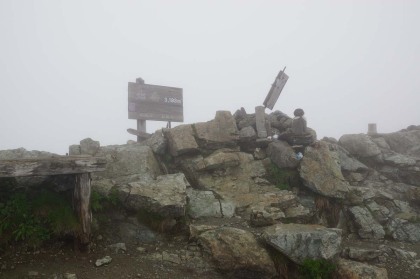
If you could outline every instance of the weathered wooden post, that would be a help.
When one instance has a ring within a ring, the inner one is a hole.
[[[90,241],[91,231],[92,215],[90,206],[91,188],[91,182],[90,173],[84,173],[82,174],[75,174],[75,182],[73,200],[73,209],[79,218],[81,227],[81,231],[77,237],[80,243],[79,243],[82,249],[88,248],[89,243]]]

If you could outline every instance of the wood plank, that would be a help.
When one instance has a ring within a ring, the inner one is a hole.
[[[75,184],[73,198],[73,209],[79,218],[80,224],[81,225],[80,230],[76,236],[79,243],[79,247],[83,250],[89,250],[89,246],[91,234],[91,230],[92,216],[90,205],[91,187],[91,179],[89,173],[82,174],[75,174]]]
[[[56,156],[58,157],[46,158],[34,158],[26,159],[4,160],[0,160],[0,177],[38,176],[58,175],[67,174],[77,174],[104,171],[106,166],[106,159],[101,157],[81,156]]]
[[[267,96],[263,103],[265,107],[266,107],[272,110],[280,95],[289,77],[282,71],[280,71],[275,80]]]

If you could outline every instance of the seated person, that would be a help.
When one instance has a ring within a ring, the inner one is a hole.
[[[294,117],[292,121],[291,129],[289,129],[283,134],[279,135],[279,139],[286,140],[291,146],[298,145],[308,145],[312,143],[313,139],[312,135],[308,132],[307,127],[307,122],[305,118],[303,109],[298,108],[294,112]]]
[[[292,131],[293,135],[299,136],[307,134],[307,124],[306,120],[303,115],[304,115],[304,111],[301,109],[299,108],[294,111],[294,113],[295,117],[293,118],[292,123]]]

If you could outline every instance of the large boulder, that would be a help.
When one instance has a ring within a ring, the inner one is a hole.
[[[359,262],[341,259],[338,263],[337,270],[337,274],[338,278],[343,279],[387,279],[388,275],[386,268],[379,268],[374,266]]]
[[[198,151],[198,146],[196,141],[194,137],[193,129],[191,125],[181,125],[174,128],[165,130],[165,135],[168,139],[169,145],[169,150],[172,156],[178,156],[184,154],[190,153],[194,153]]]
[[[409,221],[397,218],[396,218],[389,221],[386,226],[388,232],[392,238],[398,241],[400,241],[416,243],[420,242],[420,224],[416,223],[409,222]]]
[[[186,189],[190,186],[183,173],[179,173],[177,174],[170,174],[158,176],[156,180],[145,183],[143,181],[128,183],[126,186],[119,189],[119,195],[124,204],[127,209],[136,211],[139,210],[155,213],[163,217],[174,218],[185,216],[187,201],[187,196]]]
[[[380,148],[376,145],[368,135],[364,134],[348,134],[342,136],[339,140],[339,144],[343,147],[353,155],[363,158],[376,156],[380,154],[381,152]]]
[[[198,235],[198,240],[204,251],[210,254],[217,268],[231,276],[238,278],[273,278],[276,274],[274,264],[269,254],[258,242],[252,233],[240,229],[228,227],[222,227],[224,228],[212,229],[205,231]]]
[[[293,149],[287,142],[283,141],[276,141],[271,143],[270,143],[267,149],[267,154],[274,163],[280,168],[295,168],[299,165],[299,161],[296,157],[295,151]]]
[[[105,171],[92,173],[92,188],[103,194],[107,194],[112,187],[130,182],[141,181],[145,183],[148,181],[153,181],[157,176],[162,174],[159,164],[155,157],[153,152],[150,147],[136,144],[130,145],[118,145],[101,147],[95,155],[106,159],[107,163]]]
[[[328,228],[318,225],[288,224],[280,224],[266,228],[262,236],[265,242],[298,264],[302,263],[306,258],[317,259],[323,259],[330,260],[335,258],[341,252],[341,230]]]
[[[346,150],[339,146],[337,146],[337,151],[339,155],[340,166],[341,166],[342,171],[351,172],[365,172],[369,170],[369,168],[365,165],[356,159],[351,156]]]
[[[252,155],[238,151],[237,154],[239,161],[239,166],[233,166],[208,172],[199,171],[194,173],[196,174],[198,188],[212,191],[224,201],[233,203],[238,211],[250,210],[250,206],[262,203],[269,206],[280,207],[294,206],[296,203],[296,195],[288,191],[282,191],[263,178],[267,175],[266,165],[270,163],[265,160],[254,160]],[[197,158],[198,164],[200,159]]]
[[[98,151],[99,151],[100,145],[99,141],[95,141],[90,138],[87,138],[80,141],[80,149],[81,155],[88,155],[95,156]]]
[[[386,141],[392,150],[396,152],[411,156],[420,157],[420,130],[415,129],[413,130],[403,131],[392,133],[386,134],[382,134],[382,136]]]
[[[239,132],[235,120],[229,111],[217,111],[216,115],[214,120],[207,122],[194,124],[194,127],[196,134],[197,141],[201,148],[213,150],[226,147],[227,148],[235,147],[239,139]]]
[[[349,189],[348,188],[348,184],[345,180],[342,174],[337,151],[329,150],[334,146],[321,140],[319,143],[313,146],[308,146],[305,151],[305,155],[301,161],[299,172],[305,186],[315,192],[327,197],[338,198],[344,198]]]

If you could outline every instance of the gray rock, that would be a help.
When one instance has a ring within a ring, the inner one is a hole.
[[[211,230],[207,230],[198,235],[198,242],[203,248],[204,252],[208,253],[212,258],[217,268],[222,271],[228,273],[228,276],[232,276],[238,278],[273,278],[276,274],[274,264],[268,253],[258,242],[252,233],[240,229],[227,227]]]
[[[106,265],[112,262],[112,258],[109,256],[105,256],[104,258],[96,260],[95,265],[96,267],[100,267],[101,266]]]
[[[229,167],[239,166],[239,158],[237,154],[237,152],[230,152],[216,151],[207,157],[203,159],[204,166],[205,167],[199,170],[206,170],[225,169]]]
[[[254,159],[258,160],[262,160],[268,157],[267,156],[267,155],[265,150],[261,148],[256,148],[254,151],[253,156],[254,154]]]
[[[152,134],[152,136],[143,142],[141,143],[148,146],[152,149],[155,154],[163,155],[166,153],[168,146],[168,141],[164,134],[162,130],[157,130],[156,132]]]
[[[343,278],[360,279],[364,278],[375,279],[388,279],[388,274],[386,268],[380,268],[370,265],[363,263],[347,260],[341,259],[338,261],[337,272],[338,278]]]
[[[178,254],[172,254],[165,251],[163,251],[162,254],[162,260],[165,261],[177,264],[181,264],[181,260]]]
[[[126,223],[122,223],[118,225],[118,236],[127,243],[135,244],[140,243],[145,243],[147,244],[157,242],[158,238],[154,232],[146,226],[139,224]]]
[[[251,126],[251,127],[256,128],[256,119],[255,114],[248,114],[245,116],[240,120],[239,121],[237,125],[238,129],[243,129],[243,128]]]
[[[333,259],[340,253],[341,247],[341,230],[337,229],[326,228],[322,226],[315,225],[289,224],[273,225],[265,229],[262,237],[265,241],[268,244],[276,249],[296,263],[302,263],[306,258],[317,259],[324,259],[328,260]]]
[[[276,141],[271,143],[270,143],[267,150],[267,154],[276,165],[280,168],[295,168],[299,165],[299,161],[296,157],[295,151],[293,149],[287,142],[283,141]]]
[[[185,216],[186,202],[186,188],[190,186],[182,172],[177,174],[171,174],[158,176],[156,180],[148,183],[145,183],[141,181],[137,182],[129,183],[127,187],[119,189],[121,197],[125,202],[124,206],[131,210],[137,210],[141,209],[159,214],[160,216],[172,218],[182,217]]]
[[[411,130],[409,131],[404,131],[386,134],[382,134],[382,136],[386,141],[392,150],[398,153],[418,157],[420,157],[420,130]]]
[[[387,207],[377,204],[374,200],[370,200],[366,202],[366,207],[371,213],[375,219],[376,220],[380,223],[384,223],[387,222],[391,213],[389,209]]]
[[[252,126],[248,126],[243,128],[239,131],[239,137],[240,141],[252,141],[256,139],[257,137],[257,135],[255,130]]]
[[[261,187],[254,182],[254,178],[259,177],[263,177],[267,174],[263,160],[255,161],[252,155],[246,153],[238,152],[237,155],[239,159],[239,165],[235,167],[228,167],[227,169],[220,172],[211,173],[207,172],[200,172],[197,183],[201,189],[211,190],[219,196],[225,201],[231,201],[238,208],[245,208],[252,204],[257,202],[262,198],[260,193]],[[268,185],[266,188],[271,191],[271,190],[275,191],[276,189],[273,185],[271,189]]]
[[[383,239],[385,235],[385,232],[383,228],[373,217],[369,211],[365,208],[358,206],[353,207],[349,208],[349,212],[352,217],[357,229],[357,232],[360,237],[366,239]]]
[[[169,150],[172,156],[178,156],[184,154],[189,154],[198,152],[198,145],[194,137],[192,125],[181,125],[171,129],[165,130],[165,135],[168,139],[169,145]]]
[[[277,223],[280,219],[285,217],[285,216],[284,212],[280,209],[275,207],[267,206],[266,207],[262,206],[255,206],[251,208],[250,220],[250,224],[255,227],[269,226]]]
[[[146,146],[142,146],[138,144],[132,145],[118,145],[101,147],[95,156],[97,156],[106,158],[107,163],[105,172],[96,172],[91,174],[92,180],[92,189],[104,195],[108,195],[113,187],[118,188],[127,183],[133,182],[141,180],[145,183],[149,181],[153,181],[156,177],[162,173],[159,164],[154,155],[150,147]]]
[[[235,211],[236,207],[235,206],[232,202],[228,201],[224,201],[222,200],[220,201],[221,205],[222,216],[226,218],[230,218],[234,216],[235,215]]]
[[[368,135],[364,134],[350,134],[344,135],[339,139],[339,144],[343,147],[353,155],[360,157],[372,157],[380,154],[382,152],[379,148],[371,139]]]
[[[365,165],[354,158],[344,149],[338,146],[337,147],[337,151],[339,155],[339,159],[341,168],[344,171],[352,172],[363,171],[368,171],[369,168]]]
[[[127,249],[125,243],[116,243],[114,244],[108,245],[108,248],[113,251],[115,252],[113,253],[118,253],[120,250],[125,252]]]
[[[201,148],[213,150],[215,149],[236,147],[239,139],[239,132],[235,120],[229,111],[217,111],[216,114],[215,119],[211,121],[203,123],[198,123],[193,126],[195,130],[198,144]]]
[[[299,173],[304,185],[315,192],[328,197],[339,198],[344,198],[350,189],[342,174],[339,162],[338,153],[330,150],[331,145],[325,142],[321,141],[316,146],[308,146],[305,151],[305,154],[300,163]]]
[[[195,240],[197,240],[199,236],[200,235],[205,232],[208,231],[214,230],[219,228],[218,226],[214,225],[189,225],[190,239]]]
[[[305,223],[309,221],[313,216],[314,214],[307,208],[300,204],[297,204],[299,205],[289,207],[285,209],[285,218],[290,221],[291,220],[295,223]]]
[[[216,199],[212,191],[199,191],[189,188],[187,192],[189,202],[188,203],[188,215],[192,218],[197,219],[195,218],[208,217],[222,217],[221,207],[220,200]]]
[[[415,166],[416,165],[416,161],[415,159],[408,156],[396,153],[388,153],[383,155],[383,160],[386,164],[390,164],[394,166],[401,167]]]
[[[70,145],[69,148],[69,155],[72,156],[77,155],[75,156],[80,155],[81,155],[81,146],[79,145]]]
[[[338,144],[338,140],[333,137],[324,137],[320,140],[325,141],[332,144]]]
[[[392,238],[396,240],[401,241],[416,243],[420,242],[420,224],[416,223],[410,223],[409,221],[397,218],[389,221],[386,226],[388,232]]]
[[[417,253],[411,251],[407,251],[402,249],[397,248],[384,245],[381,245],[379,248],[381,252],[383,252],[387,254],[388,255],[393,257],[399,261],[411,262],[413,265],[416,261],[416,259]]]
[[[362,262],[371,261],[378,259],[378,257],[382,255],[383,251],[376,249],[366,249],[354,247],[345,247],[347,248],[343,249],[342,254],[343,257]]]
[[[383,137],[375,137],[377,138],[372,138],[372,141],[380,148],[384,150],[390,150],[390,147],[386,141]]]
[[[162,174],[158,163],[150,147],[146,146],[142,146],[135,144],[137,145],[118,145],[101,147],[96,155],[97,156],[106,158],[107,163],[105,171],[101,172],[92,173],[92,186],[94,187],[98,180],[109,179],[115,181],[115,183],[121,184],[136,181],[141,179],[143,182],[154,180],[158,175]]]
[[[69,273],[65,273],[63,277],[65,278],[63,279],[77,279],[77,275],[75,274]]]
[[[98,151],[99,151],[100,145],[99,141],[95,141],[90,138],[87,138],[80,141],[80,149],[81,155],[88,155],[95,156]]]

